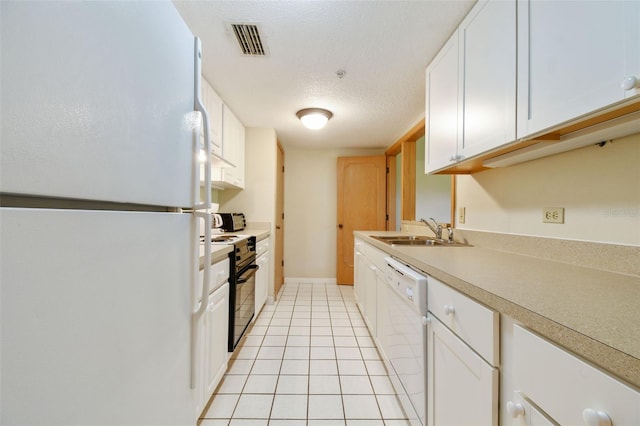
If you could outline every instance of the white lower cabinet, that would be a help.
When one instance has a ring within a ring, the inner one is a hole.
[[[194,363],[195,375],[195,385],[197,397],[197,414],[200,414],[208,402],[227,369],[228,361],[228,353],[227,349],[229,312],[229,259],[212,264],[210,278],[210,290],[206,301],[206,307],[203,313],[194,321],[196,345],[196,350]],[[199,295],[202,290],[201,284],[203,277],[202,269],[199,274],[199,281],[195,288]]]
[[[205,313],[205,352],[204,356],[205,366],[204,370],[205,376],[205,399],[211,396],[225,373],[227,366],[228,353],[227,352],[227,338],[229,307],[229,283],[225,284],[209,295],[208,304]]]
[[[373,338],[377,339],[377,318],[379,310],[379,294],[384,287],[386,278],[384,270],[386,263],[384,259],[387,254],[360,240],[356,239],[354,245],[355,249],[354,268],[354,290],[355,296],[364,320]]]
[[[257,248],[258,256],[255,263],[259,266],[255,276],[255,317],[256,319],[267,299],[269,283],[270,269],[269,252],[268,250],[269,241],[268,239],[257,242]]]
[[[362,252],[357,257],[356,269],[357,271],[356,277],[358,290],[358,302],[364,321],[372,335],[375,336],[376,332],[376,322],[377,313],[376,309],[377,303],[376,272],[376,268]]]
[[[358,239],[355,239],[354,248],[354,294],[356,302],[361,311],[363,310],[364,293],[365,260],[364,262],[362,248],[365,243]]]
[[[513,328],[513,388],[512,399],[506,402],[511,423],[506,424],[534,426],[552,424],[598,426],[640,425],[640,393],[579,359],[568,352],[516,324]]]
[[[427,413],[428,425],[498,425],[498,379],[499,375],[498,370],[489,364],[434,316],[430,315],[431,320],[428,327],[427,354]]]
[[[429,425],[474,425],[497,426],[499,417],[498,405],[499,399],[499,314],[494,311],[433,278],[428,277],[428,298],[427,302],[430,321],[427,328],[427,417]]]

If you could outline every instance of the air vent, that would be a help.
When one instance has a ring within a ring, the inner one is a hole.
[[[260,35],[258,26],[254,24],[231,24],[232,29],[243,54],[243,55],[254,56],[266,56],[267,52]]]

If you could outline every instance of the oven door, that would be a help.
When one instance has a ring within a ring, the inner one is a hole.
[[[230,328],[229,351],[233,351],[250,323],[255,313],[255,276],[256,272],[259,268],[258,264],[253,263],[248,265],[240,271],[233,286],[234,294],[233,318],[230,324]]]

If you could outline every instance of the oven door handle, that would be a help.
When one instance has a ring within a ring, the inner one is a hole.
[[[247,268],[250,269],[242,275],[238,277],[238,278],[236,282],[238,284],[243,284],[247,282],[257,271],[259,269],[259,265],[251,265]]]

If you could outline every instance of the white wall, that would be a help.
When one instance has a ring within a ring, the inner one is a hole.
[[[429,175],[425,174],[425,138],[424,136],[416,142],[416,205],[415,220],[433,218],[440,222],[451,223],[451,177],[447,175]]]
[[[384,155],[384,149],[343,149],[309,150],[290,147],[285,147],[285,201],[284,244],[285,277],[322,278],[336,278],[337,238],[336,234],[337,198],[337,158],[343,156],[355,156]]]
[[[245,137],[245,190],[226,190],[218,191],[218,198],[220,205],[220,211],[227,212],[244,212],[249,222],[273,222],[275,217],[276,172],[277,156],[277,137],[274,129],[266,128],[246,128]]]
[[[457,176],[457,207],[466,207],[466,224],[457,224],[458,228],[504,233],[633,245],[640,245],[640,134],[616,140],[602,147],[593,146],[500,169],[494,169],[470,175]],[[565,224],[542,224],[542,207],[565,207]]]
[[[266,128],[246,128],[245,139],[245,190],[228,190],[216,191],[221,212],[241,212],[245,214],[248,222],[261,222],[270,223],[270,268],[272,272],[269,277],[268,294],[273,296],[274,290],[274,284],[275,238],[276,193],[277,163],[277,136],[274,129]]]

